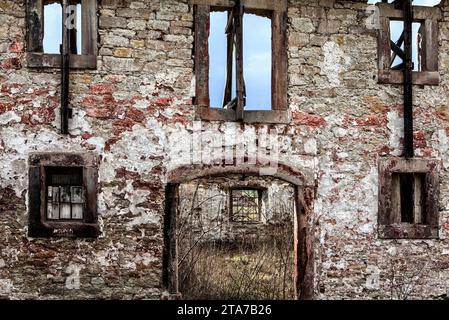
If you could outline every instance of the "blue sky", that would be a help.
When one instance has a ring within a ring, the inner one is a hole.
[[[247,110],[266,110],[271,108],[271,20],[267,18],[262,17],[251,14],[245,14],[243,23],[244,37],[244,75],[245,79],[247,96],[246,107]],[[210,101],[212,107],[222,108],[222,104],[225,84],[226,70],[226,54],[227,56],[225,28],[227,21],[227,12],[212,12],[211,15],[209,47],[210,57]],[[233,81],[233,97],[235,97],[235,81]],[[234,74],[235,76],[235,62],[234,64]]]
[[[53,53],[60,54],[60,45],[62,42],[62,8],[60,4],[53,3],[45,6],[44,13],[44,34],[43,45],[45,53]],[[77,30],[78,28],[77,37],[77,41],[78,53],[80,53],[81,47],[81,6],[79,3],[77,6]]]

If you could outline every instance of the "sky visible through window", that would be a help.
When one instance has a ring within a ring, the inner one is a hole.
[[[44,53],[56,54],[60,54],[60,46],[62,43],[62,8],[61,4],[53,3],[54,4],[45,5],[44,10],[44,36],[43,43]],[[77,14],[76,18],[77,30],[77,44],[78,54],[81,54],[81,4],[77,4]]]
[[[243,26],[244,34],[244,75],[247,93],[246,110],[271,110],[271,71],[272,67],[271,48],[271,20],[267,18],[245,13]],[[227,12],[211,12],[209,48],[210,56],[210,101],[211,107],[222,108],[226,72],[226,38],[225,29],[227,21]],[[62,13],[61,4],[45,5],[44,18],[44,37],[43,44],[45,53],[52,53],[59,54],[62,41]],[[81,49],[81,5],[77,5],[77,43],[79,54]],[[393,22],[391,32],[393,41],[397,40],[402,29],[401,23]],[[438,4],[441,0],[414,0],[413,5],[433,6]],[[416,41],[413,41],[413,46],[415,69],[418,67]],[[413,39],[416,39],[419,24],[415,23],[413,27]],[[232,96],[235,97],[236,86],[235,81],[235,62],[234,69]],[[368,3],[373,4],[380,0],[369,0]]]
[[[243,25],[244,46],[243,44],[244,75],[247,97],[245,110],[271,110],[271,74],[272,64],[271,51],[272,53],[271,42],[272,37],[271,30],[271,19],[251,14],[244,14]],[[225,31],[227,20],[227,12],[211,12],[209,47],[210,63],[209,71],[210,103],[211,107],[218,108],[222,108],[226,76],[227,44],[227,38]],[[235,61],[233,67],[233,77],[232,96],[236,97],[235,68]]]
[[[421,24],[417,22],[412,24],[412,57],[414,65],[414,71],[419,71],[418,50],[418,32]],[[403,22],[399,21],[390,21],[390,37],[395,43],[399,38],[403,29]],[[434,6],[439,4],[442,0],[413,0],[413,5],[418,6]],[[403,61],[397,56],[392,66],[395,66],[401,63]],[[380,2],[380,0],[369,0],[368,3],[373,4]],[[391,0],[389,0],[389,3],[394,2]],[[404,49],[404,47],[402,44],[401,48]]]

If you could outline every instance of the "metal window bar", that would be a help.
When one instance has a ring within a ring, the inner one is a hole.
[[[231,193],[232,197],[231,201],[232,211],[232,221],[237,222],[247,222],[247,223],[260,221],[260,195],[258,190],[240,189],[238,190],[232,190]]]

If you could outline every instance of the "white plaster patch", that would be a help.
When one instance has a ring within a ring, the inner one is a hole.
[[[306,154],[316,155],[318,151],[317,144],[317,143],[316,139],[309,139],[305,142],[304,146],[304,150]]]
[[[449,145],[449,140],[446,134],[445,130],[439,130],[432,136],[433,146],[438,152],[439,153],[439,157],[443,159],[443,165],[446,169],[449,168],[449,159],[448,155]]]
[[[319,66],[321,69],[321,75],[325,75],[329,82],[332,87],[338,87],[340,84],[340,74],[348,70],[351,62],[351,58],[346,54],[343,51],[337,43],[331,41],[325,43],[322,48],[324,56],[324,61],[319,64]]]
[[[70,264],[66,270],[66,271],[69,275],[66,279],[65,287],[70,290],[76,290],[80,289],[80,272],[82,268],[81,266],[74,264]]]
[[[366,270],[368,274],[366,280],[365,287],[368,289],[372,290],[376,290],[380,288],[379,280],[380,278],[380,269],[376,266],[373,265],[369,265]]]
[[[0,279],[0,295],[4,295],[9,296],[13,289],[13,284],[11,280],[7,279]]]
[[[0,179],[0,187],[11,187],[19,198],[27,187],[27,174],[26,165],[29,153],[43,151],[47,152],[51,151],[58,152],[63,152],[69,150],[73,152],[84,151],[79,145],[80,139],[74,139],[60,136],[56,132],[43,128],[37,133],[30,133],[26,134],[21,130],[22,126],[11,126],[0,129],[0,137],[2,138],[3,146],[5,152],[0,153],[0,167],[2,174],[2,179]]]
[[[403,137],[403,129],[404,127],[403,118],[399,117],[397,110],[392,110],[387,113],[387,117],[388,121],[387,127],[390,131],[390,135],[389,144],[392,149],[393,147],[392,155],[399,156],[402,154],[401,148],[401,140]]]
[[[13,111],[9,111],[2,114],[0,114],[0,125],[4,125],[9,124],[12,122],[20,122],[21,118]]]

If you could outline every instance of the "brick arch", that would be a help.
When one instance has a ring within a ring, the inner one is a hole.
[[[305,300],[313,299],[314,293],[314,241],[313,204],[315,193],[314,183],[308,179],[309,175],[295,168],[284,163],[277,163],[276,170],[269,172],[270,162],[263,161],[253,161],[251,165],[249,161],[236,165],[213,164],[182,165],[171,170],[167,174],[167,182],[165,192],[164,240],[163,275],[163,283],[168,292],[168,298],[175,298],[180,297],[178,282],[177,250],[176,227],[177,206],[179,199],[179,185],[196,179],[223,176],[231,174],[243,174],[259,176],[268,176],[288,182],[294,185],[296,213],[294,229],[295,273],[296,298]]]
[[[167,183],[182,183],[191,181],[200,178],[211,177],[232,174],[244,174],[251,175],[270,176],[290,183],[296,186],[309,186],[314,184],[308,179],[308,175],[294,167],[282,162],[277,162],[275,167],[270,166],[270,159],[261,158],[263,159],[258,158],[248,162],[246,158],[244,163],[228,165],[212,161],[211,164],[194,164],[182,165],[171,170],[167,173]],[[235,158],[233,163],[236,163]]]

